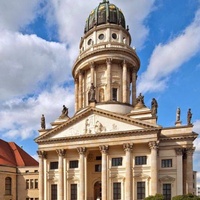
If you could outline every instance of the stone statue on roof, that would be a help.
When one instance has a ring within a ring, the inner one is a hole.
[[[63,106],[62,113],[59,118],[62,118],[60,119],[67,117],[68,117],[68,109],[64,104]]]
[[[177,108],[176,117],[176,121],[179,122],[180,122],[180,118],[181,112],[180,108]]]
[[[191,122],[192,116],[191,109],[189,107],[187,114],[187,125],[191,125],[192,123]]]
[[[153,98],[151,104],[151,112],[154,117],[155,115],[156,117],[157,113],[158,104],[155,98]]]
[[[41,121],[41,129],[46,129],[46,126],[44,114],[42,114]]]

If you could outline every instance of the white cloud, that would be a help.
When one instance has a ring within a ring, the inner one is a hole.
[[[0,63],[1,72],[0,75],[0,84],[4,87],[0,87],[0,91],[1,95],[0,100],[5,100],[14,96],[18,96],[33,92],[37,88],[38,84],[45,82],[50,82],[49,85],[59,84],[64,81],[70,80],[71,76],[71,66],[69,66],[69,61],[68,52],[64,44],[61,44],[53,42],[49,42],[37,37],[36,35],[23,35],[19,33],[15,33],[7,31],[2,31],[0,34],[0,56],[1,54]]]
[[[19,0],[15,1],[11,0],[1,0],[0,3],[0,29],[5,29],[14,31],[18,31],[21,28],[33,21],[36,15],[36,10],[38,7],[40,0]]]
[[[161,44],[157,45],[152,55],[146,72],[143,73],[140,78],[138,87],[138,91],[144,93],[150,91],[161,91],[165,88],[170,74],[177,70],[182,64],[192,58],[196,53],[200,51],[200,10],[198,10],[195,17],[194,21],[187,27],[183,33],[168,43],[166,44]]]
[[[15,139],[19,138],[24,139],[31,138],[36,136],[34,131],[40,129],[40,119],[42,114],[44,114],[46,118],[46,125],[48,129],[50,127],[50,123],[60,116],[62,109],[62,105],[66,105],[69,109],[69,116],[71,116],[74,111],[74,95],[73,88],[66,88],[66,89],[59,87],[55,87],[49,92],[45,91],[41,93],[38,97],[30,97],[24,101],[22,98],[18,99],[14,99],[7,101],[3,104],[4,109],[0,111],[0,116],[1,120],[0,123],[1,131],[3,131],[2,137],[9,139]]]

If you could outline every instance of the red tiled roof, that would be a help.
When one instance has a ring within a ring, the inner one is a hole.
[[[15,166],[21,166],[19,167],[28,166],[37,166],[39,165],[37,161],[33,158],[21,148],[16,144],[13,142],[7,142],[3,140],[0,139],[0,165]]]

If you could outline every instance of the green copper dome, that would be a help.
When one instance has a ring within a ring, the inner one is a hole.
[[[93,10],[92,11],[86,21],[85,30],[84,32],[86,33],[87,32],[95,26],[108,23],[121,25],[121,26],[125,28],[126,24],[125,23],[125,19],[123,14],[121,10],[113,4],[110,4],[109,1],[103,0],[103,2],[99,4],[99,6]]]

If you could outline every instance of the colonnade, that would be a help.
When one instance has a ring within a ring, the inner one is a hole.
[[[192,155],[195,148],[188,148],[184,149],[178,148],[175,151],[177,156],[176,161],[177,159],[177,178],[176,182],[177,186],[177,195],[188,193],[193,191],[193,174]],[[125,152],[125,161],[126,165],[125,178],[125,200],[133,200],[133,175],[132,168],[133,170],[132,161],[132,155],[134,147],[132,143],[127,143],[122,145]],[[157,156],[158,148],[158,144],[155,140],[155,142],[149,142],[149,146],[151,151],[151,183],[150,194],[154,195],[159,192],[158,189],[158,160]],[[102,200],[109,200],[108,191],[108,160],[109,146],[105,145],[100,145],[99,149],[102,155],[102,164],[101,162],[102,168],[101,174],[102,192]],[[79,189],[80,189],[79,194],[79,200],[85,200],[87,196],[85,188],[86,188],[86,165],[86,161],[85,157],[87,152],[85,147],[78,147],[77,150],[79,154],[79,171],[80,169],[79,178],[80,182]],[[39,200],[45,200],[46,195],[45,194],[45,167],[44,163],[47,158],[47,152],[43,151],[38,151],[39,159]],[[55,150],[58,154],[58,161],[59,165],[58,170],[58,200],[62,200],[66,198],[64,198],[64,173],[63,160],[67,151],[63,149]],[[183,152],[187,155],[186,169],[183,168]],[[183,172],[186,176],[185,182],[183,179]],[[185,192],[183,185],[185,185]]]
[[[75,107],[76,111],[86,106],[87,104],[86,100],[85,95],[87,95],[85,90],[85,76],[84,78],[85,73],[84,69],[80,70],[79,70],[77,78],[75,78]],[[122,103],[129,103],[129,84],[130,84],[128,80],[128,65],[127,61],[124,60],[122,63],[122,82],[120,88],[120,92],[121,96],[120,98]],[[105,101],[109,101],[112,100],[112,64],[114,64],[114,63],[111,58],[107,58],[105,62],[106,62],[106,72],[105,70],[106,78],[106,79]],[[131,67],[131,71],[130,78],[132,81],[132,104],[135,105],[136,95],[136,86],[137,72],[138,71]],[[96,79],[95,81],[96,75],[96,67],[94,62],[89,63],[90,71],[90,82],[96,84]]]

